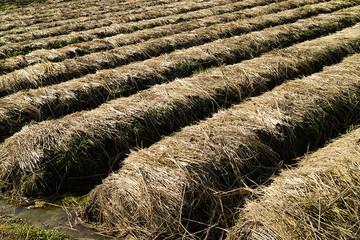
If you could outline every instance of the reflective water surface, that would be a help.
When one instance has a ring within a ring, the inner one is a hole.
[[[99,235],[96,235],[91,229],[87,228],[70,208],[66,208],[59,206],[51,205],[47,204],[43,207],[32,208],[26,207],[19,207],[8,204],[5,200],[0,198],[0,210],[2,213],[20,218],[24,220],[29,220],[34,225],[41,228],[46,229],[52,228],[53,229],[57,229],[62,232],[68,235],[73,239],[83,239],[81,240],[90,239],[105,239]]]

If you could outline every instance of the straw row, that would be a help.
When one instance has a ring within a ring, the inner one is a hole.
[[[276,12],[297,7],[308,4],[313,1],[290,0],[285,2],[275,3],[264,6],[252,8],[228,14],[222,14],[218,16],[213,16],[176,24],[153,28],[131,34],[122,34],[100,40],[96,39],[89,42],[74,44],[58,49],[45,50],[45,49],[34,51],[27,55],[8,58],[0,61],[0,72],[7,73],[15,70],[21,68],[41,62],[48,61],[53,61],[57,62],[80,55],[84,55],[104,50],[108,50],[125,45],[135,44],[153,38],[158,38],[170,35],[178,34],[172,37],[181,38],[190,34],[198,34],[205,31],[203,30],[212,25],[216,25],[208,30],[217,32],[221,31],[226,32],[223,28],[230,28],[229,24],[217,25],[215,24],[235,21],[240,18],[253,17]],[[329,9],[350,7],[355,4],[347,1],[337,2],[320,5],[316,5],[310,8],[320,7],[317,9],[309,10],[309,15],[322,12],[329,12]],[[204,42],[201,38],[195,43],[186,46],[198,45]],[[180,35],[180,33],[191,30],[193,32]],[[240,3],[245,4],[244,8],[248,6],[245,1]],[[238,24],[245,25],[244,21]],[[122,25],[124,29],[131,25],[126,26]]]
[[[240,213],[241,219],[229,235],[228,239],[359,239],[360,218],[359,214],[360,196],[359,192],[360,172],[360,153],[359,149],[360,135],[360,128],[351,132],[312,154],[306,156],[299,162],[298,167],[284,171],[278,176],[274,178],[274,182],[268,187],[261,187],[255,194],[260,195],[259,199],[248,202]],[[352,61],[360,61],[359,56]]]
[[[139,238],[174,237],[190,238],[189,234],[195,232],[202,239],[221,235],[221,228],[225,228],[234,223],[234,214],[237,204],[241,203],[244,194],[251,192],[247,184],[264,182],[281,164],[280,159],[288,160],[303,153],[335,135],[348,124],[356,122],[360,116],[360,107],[359,103],[360,71],[359,66],[360,54],[345,59],[342,63],[326,68],[322,72],[303,79],[296,80],[283,84],[271,91],[254,98],[227,111],[223,111],[196,125],[184,128],[178,133],[162,140],[148,148],[131,153],[123,162],[119,171],[112,174],[91,192],[84,209],[83,218],[97,222],[107,229],[118,233],[117,237],[134,236]]]

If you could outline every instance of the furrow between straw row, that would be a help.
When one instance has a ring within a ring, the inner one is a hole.
[[[27,32],[23,34],[10,35],[8,34],[4,37],[0,38],[0,43],[6,44],[16,42],[43,38],[68,34],[74,31],[77,32],[88,30],[96,29],[97,37],[102,37],[113,35],[121,30],[121,33],[127,33],[143,29],[146,29],[167,24],[174,24],[179,22],[177,21],[188,21],[204,17],[208,17],[212,15],[217,15],[220,13],[233,12],[244,8],[265,5],[275,1],[266,0],[258,1],[248,0],[245,1],[218,6],[184,13],[180,14],[172,15],[156,19],[146,20],[129,23],[124,26],[124,19],[117,17],[112,17],[101,20],[93,20],[80,23],[75,23],[68,25],[58,23],[60,26],[52,28],[42,29],[35,31]],[[119,30],[111,30],[111,28]],[[175,30],[176,26],[174,26]]]
[[[36,45],[31,41],[19,42],[0,47],[0,58],[5,58],[28,53],[38,49],[49,49],[58,48],[75,43],[83,42],[87,42],[101,38],[114,36],[125,33],[134,32],[138,30],[144,29],[148,26],[152,28],[162,24],[168,25],[169,24],[173,24],[186,22],[181,17],[171,14],[163,18],[157,19],[156,18],[148,21],[136,22],[134,23],[130,21],[124,24],[115,24],[109,27],[108,27],[78,32],[74,32],[68,35],[49,37],[38,40]],[[253,0],[248,0],[246,1],[235,4],[237,8],[242,9],[255,6],[262,3],[263,4],[270,0],[262,0],[258,2]],[[219,11],[215,9],[215,15]],[[195,11],[194,15],[197,15],[198,11]],[[207,15],[200,12],[201,15]],[[176,31],[173,27],[172,30],[176,32]],[[122,34],[118,37],[124,36]],[[231,5],[229,9],[232,9]],[[181,24],[177,25],[181,27]],[[150,29],[146,31],[152,31]]]
[[[96,39],[89,42],[74,44],[59,49],[43,50],[45,49],[35,51],[27,55],[0,60],[0,73],[6,73],[38,63],[49,61],[58,62],[81,55],[85,55],[105,50],[109,50],[126,45],[134,44],[154,38],[159,38],[171,35],[177,34],[171,38],[184,38],[190,34],[192,36],[199,35],[204,32],[222,32],[224,36],[227,32],[236,33],[236,29],[232,31],[233,26],[228,24],[216,25],[225,22],[233,22],[243,18],[254,17],[261,15],[268,14],[305,5],[315,1],[290,0],[288,1],[270,4],[266,6],[256,7],[229,14],[223,14],[219,16],[213,16],[187,22],[183,22],[173,25],[169,25],[149,29],[130,34],[122,34],[100,40]],[[343,1],[326,4],[310,6],[310,8],[320,7],[317,9],[310,9],[308,15],[332,11],[328,9],[351,7],[356,4],[347,1]],[[191,43],[191,39],[186,41],[190,43],[183,46],[189,46],[198,45],[205,42],[201,37]],[[245,2],[241,2],[244,6],[240,8],[251,7],[252,3],[249,5]],[[159,55],[168,51],[172,48],[167,49],[166,48],[156,54]],[[212,40],[219,38],[219,34],[213,34]],[[239,25],[243,26],[252,23],[240,22]],[[182,35],[178,34],[191,30],[193,30]],[[164,45],[168,45],[168,38],[162,41],[167,41]],[[124,30],[129,26],[121,25]],[[205,37],[210,42],[212,38]],[[148,53],[147,58],[152,57]],[[207,30],[211,25],[215,25]],[[257,4],[261,3],[257,0]],[[258,26],[260,24],[255,21]],[[132,24],[128,28],[132,28]],[[304,11],[304,15],[307,13]],[[160,39],[155,41],[161,41]]]
[[[283,171],[279,176],[275,177],[274,182],[268,187],[259,189],[256,193],[260,195],[259,199],[248,202],[240,214],[241,218],[230,233],[228,239],[330,239],[359,239],[360,218],[359,220],[360,190],[360,153],[359,149],[360,135],[360,129],[356,129],[327,146],[304,158],[299,162],[299,166],[291,170]],[[352,61],[360,61],[359,57]]]
[[[200,238],[204,239],[208,235],[217,238],[223,234],[222,229],[234,224],[234,212],[246,193],[250,192],[246,184],[262,183],[276,171],[281,163],[280,159],[288,160],[303,153],[337,134],[339,130],[344,130],[347,124],[355,123],[360,118],[360,69],[359,65],[360,55],[357,54],[334,66],[325,68],[323,72],[301,79],[288,82],[261,96],[256,97],[227,111],[223,111],[197,125],[186,127],[182,131],[164,139],[146,149],[131,153],[123,162],[119,171],[106,178],[103,183],[90,193],[83,214],[83,219],[97,222],[107,229],[118,232],[118,237],[129,235],[145,239],[152,239],[156,237],[189,237],[189,233],[196,231]]]
[[[244,59],[253,57],[277,47],[284,46],[308,39],[315,38],[321,35],[355,24],[359,19],[360,5],[348,9],[301,20],[297,22],[266,29],[262,31],[220,40],[200,46],[178,51],[142,62],[132,64],[111,70],[105,70],[93,75],[89,75],[83,78],[72,80],[78,83],[85,82],[103,82],[103,85],[122,92],[124,91],[122,85],[126,85],[125,91],[130,93],[158,82],[168,81],[176,77],[187,76],[201,67],[215,66],[226,63],[234,63]],[[258,22],[238,24],[230,24],[228,29],[223,28],[216,32],[207,32],[210,27],[203,30],[200,35],[188,34],[182,39],[175,37],[164,38],[163,41],[156,40],[122,48],[116,51],[94,54],[75,59],[69,59],[60,63],[38,64],[0,77],[0,95],[5,95],[22,89],[33,88],[51,84],[91,72],[98,69],[113,67],[144,58],[148,55],[154,55],[194,43],[200,39],[211,39],[238,32],[250,31],[253,26],[258,27],[290,21],[297,20],[290,9],[283,16],[279,13],[272,15],[268,18],[264,16]],[[131,76],[140,76],[134,78]]]
[[[111,169],[115,168],[119,161],[130,148],[142,143],[146,145],[151,144],[164,134],[168,134],[182,126],[187,125],[192,121],[202,118],[217,110],[218,106],[227,106],[233,103],[267,90],[274,85],[292,77],[303,74],[308,74],[317,70],[325,64],[338,61],[347,54],[359,50],[360,34],[360,24],[333,35],[310,41],[282,50],[277,50],[255,59],[246,61],[236,65],[225,67],[187,79],[183,79],[164,85],[160,85],[132,96],[111,101],[94,110],[81,112],[66,116],[60,119],[43,122],[26,126],[19,132],[4,141],[0,146],[0,183],[3,192],[14,197],[35,196],[51,194],[67,190],[76,191],[75,182],[79,189],[83,180],[88,188],[92,179],[99,180],[99,175],[108,173]]]
[[[162,5],[148,7],[135,9],[136,10],[121,11],[117,13],[111,13],[100,15],[95,15],[94,17],[90,17],[91,20],[104,19],[113,17],[117,17],[117,21],[128,22],[135,22],[141,20],[150,19],[167,16],[175,14],[184,13],[212,7],[227,4],[232,2],[232,0],[216,0],[212,1],[208,0],[204,0],[195,2],[189,1],[183,1]],[[77,22],[81,19],[77,19],[76,23]]]

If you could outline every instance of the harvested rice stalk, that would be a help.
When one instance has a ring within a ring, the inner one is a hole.
[[[214,111],[223,104],[227,105],[263,91],[293,75],[301,74],[307,68],[309,73],[327,62],[333,57],[338,59],[345,54],[358,49],[360,24],[334,35],[311,41],[283,50],[275,51],[257,59],[247,61],[238,65],[226,67],[188,79],[176,81],[167,85],[161,85],[129,97],[112,101],[92,111],[76,113],[57,120],[48,121],[27,126],[22,131],[7,139],[0,147],[1,169],[7,170],[1,172],[2,186],[7,193],[21,196],[27,196],[52,193],[61,188],[66,189],[68,183],[80,182],[79,176],[89,185],[87,176],[98,175],[102,172],[108,172],[118,159],[114,159],[119,153],[124,154],[131,147],[142,142],[145,144],[152,143],[162,135],[170,133],[181,126],[187,125],[192,121],[205,116]]]
[[[156,75],[169,80],[177,76],[187,76],[200,67],[215,66],[225,63],[233,63],[262,53],[280,46],[284,46],[332,32],[353,24],[360,20],[360,6],[358,6],[328,14],[324,14],[307,19],[300,20],[294,23],[268,28],[262,31],[220,40],[197,47],[178,51],[143,62],[136,63],[139,72],[150,67],[155,71]],[[92,54],[74,59],[69,59],[59,63],[50,63],[38,64],[0,77],[0,97],[17,91],[21,89],[34,88],[55,83],[79,76],[105,68],[111,68],[128,63],[135,60],[139,60],[178,48],[215,39],[232,34],[240,34],[245,31],[250,31],[255,27],[265,27],[272,23],[278,24],[299,19],[289,10],[286,15],[276,14],[269,16],[262,16],[262,20],[258,19],[252,20],[253,24],[249,22],[233,24],[225,28],[212,32],[208,32],[211,27],[199,30],[199,35],[191,33],[181,35],[182,39],[176,35],[116,49],[109,52]],[[114,75],[124,71],[121,67],[116,69],[102,72],[102,75],[107,75],[109,80],[114,79]],[[146,81],[146,85],[150,81],[157,82],[155,75],[139,78],[137,84],[141,85],[141,80]]]
[[[113,35],[117,33],[125,33],[132,32],[143,29],[148,29],[167,24],[176,23],[180,21],[187,21],[204,17],[208,17],[212,15],[217,15],[221,12],[220,16],[227,12],[231,13],[245,8],[269,4],[276,1],[274,0],[262,0],[260,1],[248,0],[235,3],[230,3],[225,5],[217,6],[205,9],[168,16],[159,18],[128,23],[124,25],[124,19],[117,17],[111,17],[101,20],[92,20],[80,23],[75,21],[73,24],[62,24],[57,27],[51,28],[42,28],[38,30],[24,33],[22,34],[11,35],[7,34],[4,37],[0,38],[0,46],[2,41],[5,44],[33,39],[37,39],[46,37],[63,35],[68,34],[74,31],[78,32],[86,30],[95,29],[98,36],[102,38],[106,36]],[[232,17],[233,22],[236,15],[232,14],[228,14]],[[173,30],[177,30],[177,26],[173,26]]]
[[[274,178],[274,182],[268,187],[262,187],[257,192],[259,198],[248,202],[240,213],[240,219],[229,235],[227,239],[360,239],[360,218],[359,214],[360,196],[359,192],[360,174],[360,152],[359,148],[360,136],[360,128],[342,137],[325,147],[301,159],[296,168],[285,170],[278,176]],[[359,61],[359,57],[352,60]]]
[[[0,60],[0,72],[4,74],[15,70],[21,68],[41,62],[48,61],[52,61],[56,62],[75,57],[80,55],[84,55],[104,50],[108,50],[125,45],[135,44],[151,38],[157,38],[180,33],[202,27],[207,27],[215,24],[234,21],[240,18],[253,17],[296,7],[308,4],[313,1],[290,0],[289,1],[270,4],[264,7],[256,7],[227,14],[216,15],[198,19],[200,17],[197,13],[193,17],[194,12],[182,14],[183,18],[175,15],[159,19],[123,24],[116,27],[109,31],[104,30],[101,34],[108,35],[116,34],[119,31],[128,33],[149,26],[150,29],[132,34],[122,34],[102,39],[95,39],[89,42],[78,43],[69,45],[65,47],[57,49],[43,49],[31,52],[30,54],[22,56],[18,56]],[[241,9],[255,5],[253,1],[249,3],[244,1],[237,4],[237,8]],[[204,15],[210,15],[217,14],[217,11],[201,10]],[[345,0],[344,4],[349,4],[348,7],[354,4]],[[268,1],[267,0],[262,1],[256,1],[257,5]],[[196,19],[190,21],[180,20],[181,18],[186,19]],[[152,28],[158,25],[162,25],[167,24],[162,27]]]
[[[231,110],[223,111],[196,125],[184,128],[178,133],[162,140],[148,148],[132,153],[123,162],[120,170],[112,174],[90,193],[83,214],[83,219],[97,223],[110,231],[115,231],[117,237],[134,236],[145,239],[173,237],[191,238],[191,233],[197,232],[201,239],[216,235],[217,229],[231,226],[235,222],[234,215],[236,207],[243,199],[244,194],[251,192],[247,184],[264,182],[281,164],[280,159],[289,160],[294,157],[298,156],[334,135],[359,119],[360,113],[359,99],[360,95],[360,54],[346,58],[339,64],[326,68],[321,72],[302,79],[287,82],[271,91],[236,106]],[[215,233],[210,232],[214,228]]]
[[[139,75],[137,65],[131,65],[128,67],[124,67],[117,77],[110,78],[102,77],[105,75],[97,74],[92,78],[87,77],[43,88],[20,92],[0,99],[0,127],[1,137],[6,137],[17,131],[23,126],[33,120],[40,121],[55,117],[59,117],[75,111],[96,107],[103,102],[127,94],[130,85],[139,87],[131,76],[143,77],[147,70],[150,74],[155,73],[148,69],[142,68],[142,75]],[[255,68],[263,69],[262,64],[268,65],[267,76],[272,76],[272,74],[279,74],[274,77],[266,77],[266,78],[279,79],[280,82],[289,77],[292,71],[294,75],[303,74],[301,71],[312,72],[322,65],[330,63],[356,49],[359,36],[356,28],[350,28],[336,34],[295,45],[284,50],[276,51],[266,54],[262,57],[232,66],[222,68],[221,72],[226,72],[226,78],[228,83],[221,87],[217,85],[219,75],[217,71],[206,73],[201,76],[203,82],[198,83],[199,87],[191,86],[195,89],[201,88],[206,89],[204,86],[211,86],[206,92],[213,92],[212,88],[216,87],[218,92],[225,92],[229,89],[228,84],[232,86],[238,86],[237,81],[243,82],[244,74],[252,71],[250,70],[244,71],[240,69],[257,69]],[[211,95],[211,99],[221,105],[221,102],[231,103],[233,94],[227,93],[226,101],[219,96],[215,96]],[[243,90],[237,90],[236,94],[241,93],[242,98],[246,96]],[[255,79],[250,81],[253,86],[257,85],[258,80]],[[196,75],[190,79],[198,79],[199,75]],[[331,61],[331,56],[337,56]],[[135,102],[140,101],[136,99],[130,101]],[[190,106],[190,103],[186,103],[185,106]],[[122,75],[127,71],[128,75]],[[201,81],[199,80],[188,80],[191,81]],[[254,90],[253,94],[258,92]],[[166,96],[169,94],[162,94]],[[274,65],[271,64],[275,61]]]

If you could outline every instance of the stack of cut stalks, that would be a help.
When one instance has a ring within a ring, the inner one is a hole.
[[[0,13],[0,186],[3,196],[15,200],[56,200],[65,195],[86,195],[86,200],[78,209],[82,219],[107,235],[119,238],[142,239],[360,239],[360,168],[360,130],[356,130],[360,117],[360,0],[194,0],[138,0],[80,0],[68,2],[52,1],[47,5],[9,10]]]

